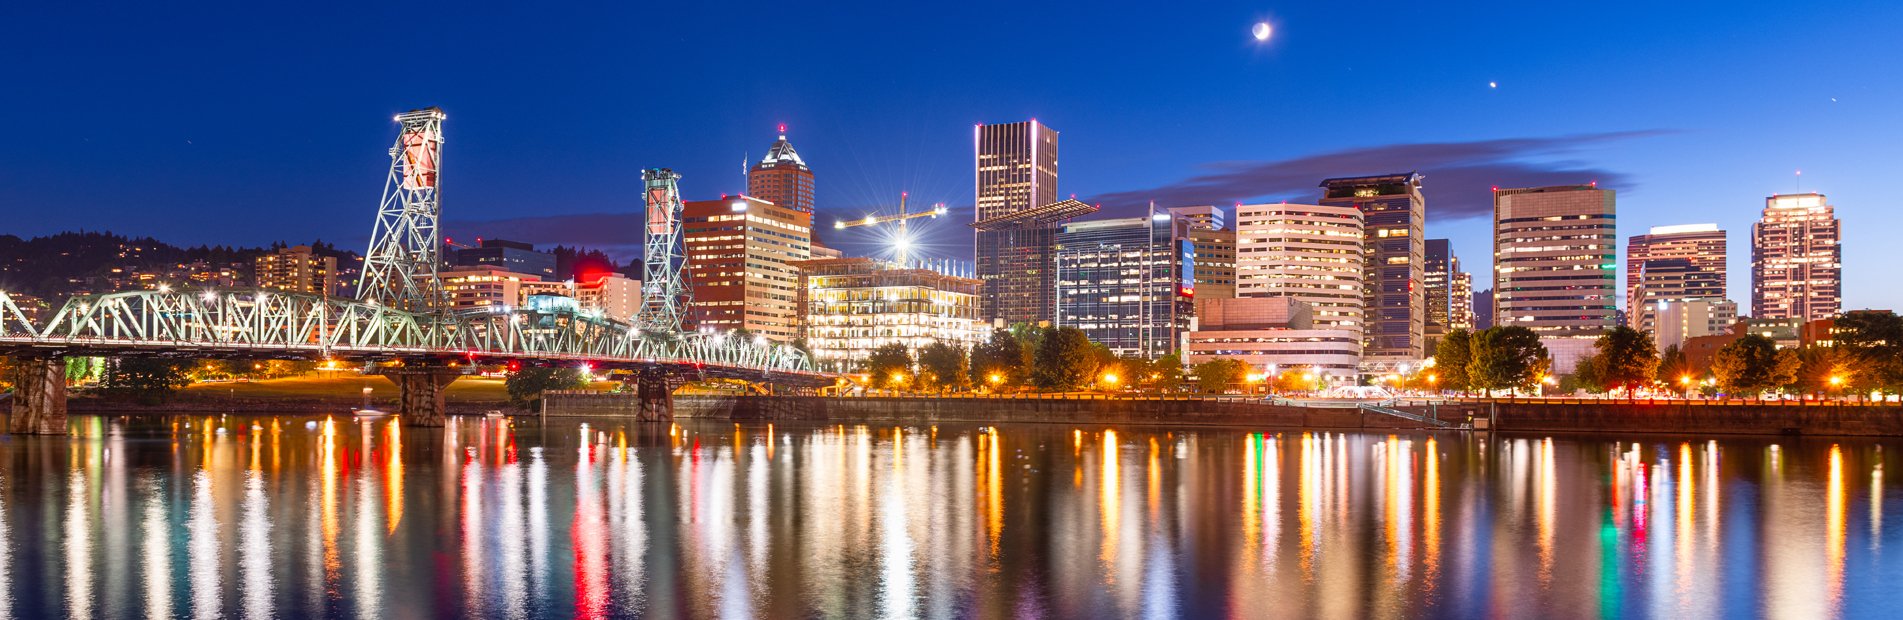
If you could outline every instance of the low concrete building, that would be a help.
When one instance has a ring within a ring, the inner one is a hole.
[[[520,304],[523,297],[522,287],[526,283],[541,283],[541,276],[512,272],[497,266],[481,265],[452,268],[438,273],[442,281],[447,304],[451,311],[460,311],[512,307]]]
[[[1662,351],[1669,346],[1676,345],[1682,349],[1689,338],[1726,333],[1737,320],[1737,303],[1727,300],[1705,299],[1695,299],[1678,302],[1660,300],[1646,305],[1649,314],[1645,319],[1655,331],[1654,335],[1656,347]]]
[[[1197,328],[1185,335],[1184,363],[1195,364],[1217,358],[1240,359],[1260,371],[1287,372],[1313,371],[1328,377],[1331,383],[1350,385],[1355,384],[1360,355],[1360,333],[1344,329],[1314,329],[1314,309],[1310,303],[1291,297],[1262,297],[1258,298],[1197,299]]]

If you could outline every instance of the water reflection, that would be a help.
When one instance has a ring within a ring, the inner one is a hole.
[[[1648,616],[1881,617],[1899,603],[1888,584],[1903,568],[1884,553],[1885,452],[1879,441],[1383,434],[1146,428],[683,424],[463,419],[444,429],[403,428],[392,418],[195,416],[75,419],[70,436],[0,438],[0,617],[903,617],[944,618]]]

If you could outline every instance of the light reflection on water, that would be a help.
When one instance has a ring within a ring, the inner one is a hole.
[[[1256,617],[1881,617],[1903,598],[1891,588],[1903,567],[1885,554],[1882,442],[1844,439],[1483,436],[1449,433],[1248,432],[1234,429],[690,424],[462,419],[447,429],[403,428],[388,419],[194,416],[121,418],[75,417],[70,437],[0,437],[0,617],[882,617],[979,618]]]

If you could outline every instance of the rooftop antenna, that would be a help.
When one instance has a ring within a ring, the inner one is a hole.
[[[1797,192],[1801,194],[1801,170],[1797,170],[1795,173],[1796,181]]]

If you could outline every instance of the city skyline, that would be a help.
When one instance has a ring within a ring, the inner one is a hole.
[[[740,34],[723,12],[682,8],[673,44],[642,39],[599,50],[582,43],[629,14],[613,12],[554,39],[543,17],[523,18],[521,44],[494,45],[496,12],[476,7],[441,24],[440,69],[400,82],[366,70],[373,52],[344,44],[379,27],[335,13],[317,40],[319,18],[257,29],[272,13],[199,10],[82,21],[64,7],[34,7],[3,45],[27,62],[18,87],[46,95],[0,102],[15,122],[0,142],[0,204],[19,214],[8,233],[26,237],[82,228],[153,236],[183,245],[334,239],[356,247],[369,232],[356,216],[373,207],[389,113],[442,105],[455,140],[445,146],[446,216],[451,236],[490,236],[498,228],[534,233],[529,243],[595,246],[624,257],[611,216],[634,213],[641,167],[670,167],[681,172],[684,196],[707,200],[745,187],[735,158],[758,160],[781,123],[828,182],[817,198],[823,221],[887,203],[900,191],[957,208],[972,205],[965,156],[970,125],[1040,119],[1072,137],[1061,196],[1104,204],[1107,218],[1155,197],[1159,207],[1305,200],[1319,178],[1419,168],[1430,207],[1427,236],[1450,239],[1473,273],[1488,272],[1484,189],[1591,182],[1622,191],[1627,230],[1701,222],[1743,232],[1765,194],[1817,190],[1831,195],[1843,219],[1872,227],[1889,224],[1884,181],[1894,163],[1880,137],[1899,125],[1879,105],[1903,85],[1866,59],[1898,57],[1877,26],[1903,15],[1900,7],[1831,5],[1729,13],[1716,21],[1697,7],[1656,7],[1628,32],[1590,37],[1553,36],[1588,28],[1557,19],[1561,7],[1432,9],[1408,33],[1345,51],[1322,43],[1389,6],[1263,8],[1212,4],[1145,18],[1034,7],[1023,15],[1061,29],[1147,41],[1103,56],[1055,51],[1046,70],[1020,76],[992,71],[1007,41],[1029,31],[959,15],[939,22],[967,33],[974,54],[947,55],[938,43],[855,64],[824,61],[902,36],[868,27],[868,20],[935,16],[915,7],[863,18],[828,11],[759,10],[741,19],[792,34],[813,63],[749,66],[750,47],[721,44]],[[1845,308],[1896,306],[1897,275],[1857,268],[1877,255],[1850,239]],[[1346,97],[1356,76],[1420,53],[1416,95],[1405,102]],[[665,66],[680,90],[715,86],[740,95],[708,105],[690,98],[642,98],[646,66]],[[158,35],[154,23],[245,33],[246,56],[217,55],[211,44]],[[1233,85],[1239,96],[1208,96],[1166,88],[1160,75],[1127,67],[1184,66],[1182,78]],[[1793,46],[1751,35],[1796,26],[1842,33],[1843,46]],[[545,120],[552,110],[617,109],[589,132]],[[233,110],[274,109],[276,134],[261,141]],[[941,222],[924,233],[945,239],[944,257],[963,257],[963,231]],[[1258,43],[1246,31],[1259,20],[1274,24],[1274,37]],[[1471,41],[1465,47],[1420,49],[1424,38]],[[537,73],[500,71],[522,62],[556,69]],[[872,37],[846,46],[827,37],[847,32]],[[1743,252],[1733,252],[1730,273],[1749,273]],[[1101,103],[1112,83],[1125,100],[1115,107]],[[854,231],[826,238],[849,247],[862,237]],[[1263,98],[1300,84],[1302,96]],[[1640,106],[1620,92],[1648,92]],[[1603,87],[1576,87],[1588,75]]]

